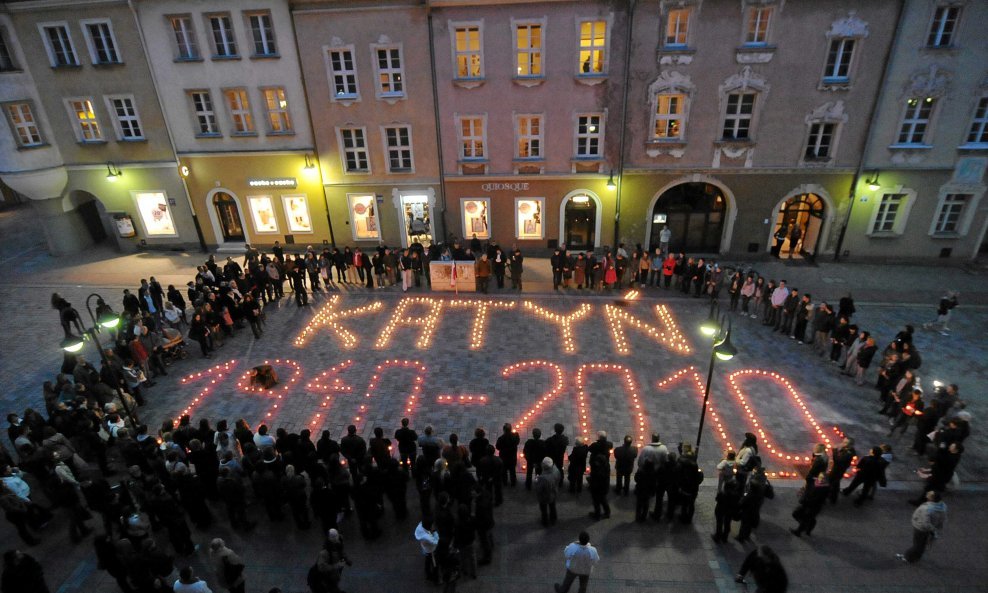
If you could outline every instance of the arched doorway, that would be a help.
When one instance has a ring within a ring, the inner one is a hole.
[[[667,225],[672,233],[669,247],[673,251],[711,253],[719,253],[722,239],[727,208],[727,200],[721,188],[710,183],[702,182],[686,182],[671,187],[664,191],[655,202],[651,214],[649,238],[649,251],[658,247],[662,229]]]
[[[770,251],[773,255],[797,258],[816,255],[823,225],[826,219],[826,204],[823,198],[815,193],[800,193],[789,198],[779,205],[773,229],[773,237],[770,241]],[[800,229],[799,238],[793,246],[791,237],[794,226]],[[780,244],[774,237],[785,235],[784,241]]]
[[[243,222],[237,201],[231,194],[221,191],[216,191],[212,197],[212,203],[220,236],[216,237],[224,242],[245,242],[245,234]]]
[[[583,190],[577,190],[566,195],[560,205],[560,244],[565,244],[568,249],[575,250],[591,250],[599,245],[601,222],[601,200],[591,192]]]
[[[69,192],[63,200],[63,207],[66,212],[74,211],[81,221],[93,244],[99,244],[108,238],[109,234],[108,227],[110,223],[106,215],[105,205],[94,195],[82,190],[74,190]]]

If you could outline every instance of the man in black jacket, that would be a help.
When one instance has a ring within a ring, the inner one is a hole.
[[[525,488],[531,491],[533,472],[538,475],[541,471],[541,463],[545,456],[545,442],[541,438],[541,429],[535,428],[532,432],[532,438],[526,441],[523,450],[523,456],[526,461],[526,473]]]
[[[399,459],[403,468],[410,470],[414,465],[417,454],[417,442],[418,436],[415,430],[409,428],[409,418],[403,418],[401,421],[401,427],[396,431],[394,435],[398,445]]]
[[[554,426],[554,434],[549,437],[545,442],[545,454],[553,460],[555,467],[560,469],[560,476],[559,483],[562,487],[563,481],[562,467],[564,467],[563,462],[564,457],[569,444],[569,438],[564,434],[564,425],[557,422]]]
[[[889,464],[882,456],[882,448],[877,446],[872,448],[869,455],[861,458],[856,465],[857,470],[849,486],[841,490],[844,496],[850,495],[859,485],[863,486],[861,494],[854,501],[854,506],[861,506],[866,499],[873,499],[877,484],[886,487],[885,467]]]
[[[510,484],[513,488],[516,484],[516,480],[517,451],[520,440],[520,436],[512,430],[512,425],[506,422],[503,426],[503,432],[498,438],[495,445],[503,465],[503,476],[494,479],[501,479],[504,485]]]
[[[840,447],[832,450],[833,464],[828,475],[828,479],[830,486],[830,492],[829,497],[831,504],[835,504],[840,490],[840,484],[844,474],[850,466],[856,454],[853,444],[853,439],[849,438],[845,438]]]
[[[515,248],[512,253],[509,266],[510,268],[512,285],[512,289],[522,290],[522,283],[523,263],[524,257],[519,249]]]
[[[557,247],[550,259],[552,271],[553,285],[554,290],[558,290],[559,286],[562,281],[563,268],[565,267],[565,257]]]

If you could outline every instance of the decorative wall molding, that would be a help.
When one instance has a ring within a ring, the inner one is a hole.
[[[864,21],[856,16],[856,11],[849,11],[847,16],[833,22],[830,29],[827,33],[827,38],[865,38],[869,36],[868,23]]]
[[[754,90],[760,92],[765,92],[769,89],[769,85],[764,77],[754,71],[750,66],[747,65],[742,68],[740,72],[729,77],[719,87],[719,92],[722,96],[735,91],[743,91]]]
[[[844,102],[841,100],[833,102],[827,102],[813,109],[806,117],[804,121],[808,124],[815,122],[846,123],[848,120],[848,116],[844,110]]]
[[[944,96],[947,92],[952,73],[936,64],[931,64],[928,69],[915,72],[910,78],[904,89],[904,97],[908,98],[913,97],[932,97],[939,98]]]

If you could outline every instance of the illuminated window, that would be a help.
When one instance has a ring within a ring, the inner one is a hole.
[[[668,11],[666,22],[666,29],[664,39],[664,46],[667,48],[686,48],[688,43],[689,23],[691,12],[690,8],[681,8]]]
[[[235,134],[253,134],[255,131],[248,95],[246,89],[241,88],[239,89],[229,89],[224,91],[224,95],[231,119],[233,132]]]
[[[455,73],[455,78],[462,79],[482,78],[484,74],[482,38],[482,33],[480,24],[454,25],[453,34]]]
[[[896,144],[906,144],[925,145],[927,137],[931,118],[937,100],[933,97],[919,98],[908,98]]]
[[[93,65],[94,64],[118,64],[122,62],[120,57],[109,21],[103,20],[99,21],[83,21],[82,26],[86,36]]]
[[[267,117],[269,134],[288,134],[292,133],[292,125],[285,92],[284,88],[276,87],[262,89]]]
[[[376,47],[374,51],[378,80],[377,91],[379,97],[399,97],[404,96],[404,84],[401,49],[398,45],[390,47]]]
[[[169,17],[170,22],[177,49],[177,59],[182,60],[196,60],[200,58],[198,45],[195,33],[193,27],[191,17],[187,15]]]
[[[516,117],[516,158],[524,159],[528,158],[533,159],[537,159],[542,157],[542,150],[543,128],[541,115],[520,115]]]
[[[39,146],[43,144],[39,128],[33,114],[30,104],[26,102],[19,102],[5,104],[5,110],[9,121],[19,146],[25,148]]]
[[[347,194],[349,205],[352,235],[354,240],[380,240],[380,231],[376,214],[377,210],[375,195],[371,194],[363,195]]]
[[[745,37],[745,45],[759,46],[768,44],[768,37],[769,27],[773,11],[773,7],[756,7],[749,10],[748,19]]]
[[[542,59],[543,35],[543,25],[535,23],[528,23],[515,25],[516,57],[516,76],[521,77],[539,77],[543,76]]]
[[[603,152],[604,133],[603,132],[603,118],[601,114],[586,114],[577,116],[576,129],[576,157],[592,158],[602,156]]]
[[[459,118],[458,124],[458,128],[460,136],[460,157],[463,159],[481,159],[486,157],[485,142],[486,131],[485,128],[485,119],[481,116],[464,116]]]
[[[927,41],[927,46],[939,48],[952,46],[961,10],[960,6],[940,6],[935,9]]]
[[[66,104],[74,127],[80,142],[101,142],[103,139],[102,131],[99,125],[92,100],[88,98],[75,98],[66,100]]]
[[[366,142],[366,131],[362,128],[339,128],[339,138],[344,167],[346,173],[365,173],[370,172],[369,159],[369,155]]]
[[[679,140],[683,138],[685,119],[685,105],[686,95],[680,94],[660,94],[655,96],[655,103],[653,133],[652,140]]]
[[[579,73],[584,74],[601,74],[606,72],[606,33],[607,25],[605,21],[585,21],[580,24],[579,55]]]

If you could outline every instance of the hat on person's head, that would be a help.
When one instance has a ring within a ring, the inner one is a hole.
[[[211,541],[210,546],[211,550],[217,550],[223,547],[225,547],[225,543],[223,539],[219,538],[215,538]]]
[[[327,538],[329,542],[335,543],[339,543],[340,539],[340,535],[337,529],[333,528],[328,530],[327,534]]]

